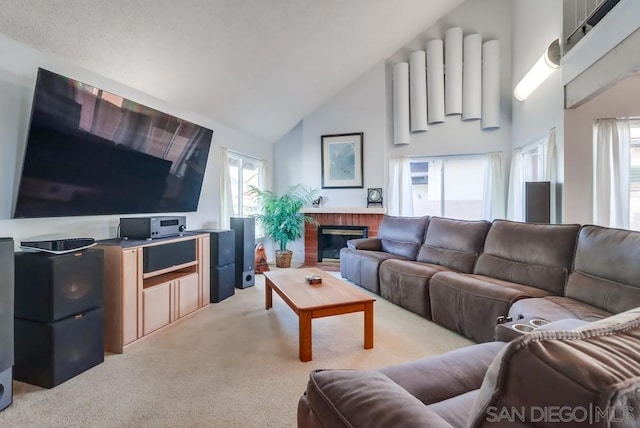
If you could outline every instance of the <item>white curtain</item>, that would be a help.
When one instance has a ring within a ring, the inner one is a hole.
[[[505,218],[505,183],[503,170],[502,153],[489,153],[485,161],[483,198],[482,203],[482,218],[491,221],[497,218]]]
[[[404,156],[391,158],[389,164],[389,192],[387,206],[389,215],[410,217],[414,215],[413,208],[412,188],[411,179],[410,161],[408,157]]]
[[[518,148],[513,151],[512,155],[509,179],[508,201],[507,212],[507,218],[516,221],[524,221],[524,173],[523,158],[521,149]]]
[[[629,228],[629,186],[630,164],[630,128],[629,119],[600,119],[595,121],[594,128],[594,180],[593,209],[594,223],[602,226],[624,228]]]
[[[224,146],[221,150],[221,166],[220,164],[221,171],[220,178],[221,176],[220,185],[220,229],[230,229],[230,217],[234,215],[233,206],[231,182],[228,150]]]
[[[550,223],[556,223],[556,194],[555,192],[556,188],[557,176],[556,153],[556,131],[555,127],[550,130],[547,142],[544,175],[544,180],[550,182]]]

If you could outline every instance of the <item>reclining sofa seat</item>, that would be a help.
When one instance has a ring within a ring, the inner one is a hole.
[[[374,371],[352,370],[318,370],[311,372],[306,391],[299,401],[297,417],[299,428],[331,427],[376,428],[399,426],[406,428],[444,427],[463,428],[579,426],[629,428],[640,427],[640,307],[632,310],[570,330],[548,330],[527,334],[507,344],[500,342],[478,344],[441,355]],[[541,409],[569,408],[562,416],[571,420],[563,424],[550,421],[558,413],[548,413],[547,420],[540,420]],[[585,411],[590,412],[591,420],[584,421]],[[519,410],[520,414],[510,413],[512,409]],[[509,414],[514,415],[514,420],[507,419]]]
[[[340,268],[342,276],[355,284],[380,295],[379,266],[385,260],[393,258],[407,260],[415,260],[425,235],[430,220],[430,216],[416,217],[400,217],[384,215],[376,237],[349,240],[346,247],[340,250]]]
[[[573,259],[577,236],[580,226],[571,224],[552,225],[523,223],[504,220],[494,220],[486,236],[483,253],[479,256],[472,274],[453,272],[438,272],[431,278],[429,291],[432,320],[477,342],[494,341],[496,318],[507,315],[511,306],[520,299],[563,295],[566,282]]]
[[[431,319],[429,292],[429,284],[432,277],[435,273],[443,271],[455,271],[467,273],[473,272],[476,261],[483,248],[485,238],[491,223],[485,220],[475,221],[458,220],[440,217],[431,217],[427,230],[425,238],[415,261],[411,261],[399,259],[387,259],[382,262],[379,269],[380,285],[380,295],[387,300],[426,318]]]
[[[585,225],[579,231],[573,267],[568,279],[564,296],[550,296],[539,299],[527,299],[518,301],[509,309],[509,315],[516,319],[522,317],[537,317],[553,321],[561,319],[578,319],[588,321],[594,321],[640,306],[640,232],[589,225]]]

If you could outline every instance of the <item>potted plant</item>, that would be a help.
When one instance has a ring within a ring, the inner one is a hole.
[[[250,194],[255,197],[261,213],[255,215],[256,220],[260,223],[263,228],[265,235],[271,238],[279,249],[275,251],[277,267],[286,268],[290,267],[292,251],[286,248],[289,242],[301,238],[305,222],[312,224],[317,224],[316,220],[300,212],[303,206],[311,203],[317,197],[318,189],[306,188],[300,184],[289,187],[283,194],[279,195],[267,190],[262,190],[250,185]]]

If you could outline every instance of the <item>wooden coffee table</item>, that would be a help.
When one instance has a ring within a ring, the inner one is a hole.
[[[364,349],[373,349],[373,304],[376,299],[366,293],[348,285],[341,280],[316,268],[307,269],[287,269],[264,272],[265,282],[265,305],[267,310],[272,307],[272,290],[278,294],[299,317],[299,357],[301,361],[306,362],[312,360],[312,319],[356,312],[364,311]],[[318,275],[322,277],[322,283],[315,285],[307,284],[305,278],[310,275]]]

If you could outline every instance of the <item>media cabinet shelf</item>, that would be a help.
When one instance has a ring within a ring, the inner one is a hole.
[[[98,247],[104,251],[105,259],[105,304],[104,308],[105,328],[105,352],[122,353],[126,347],[149,334],[169,325],[192,313],[209,305],[210,301],[210,254],[209,234],[185,233],[183,236],[150,240],[134,240],[113,239],[98,241]],[[145,264],[145,248],[156,246],[188,242],[192,240],[195,247],[195,260],[175,264],[148,272],[143,272]]]

